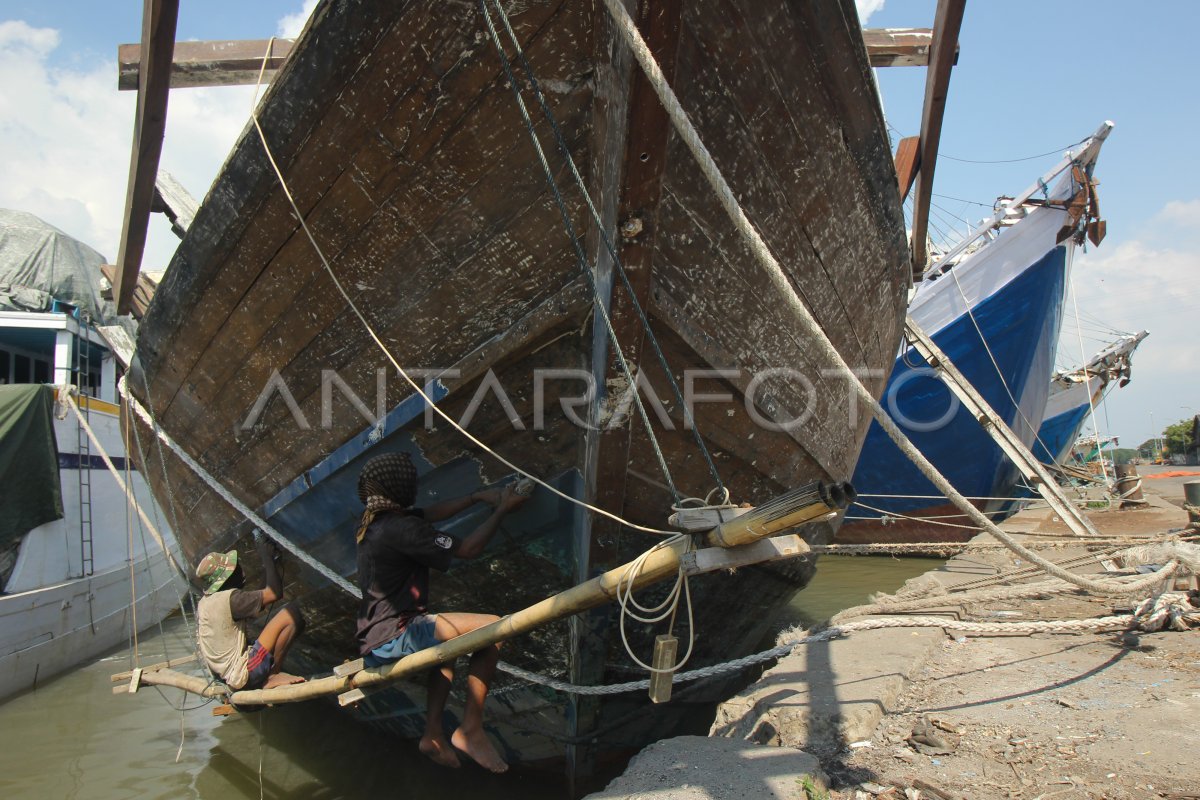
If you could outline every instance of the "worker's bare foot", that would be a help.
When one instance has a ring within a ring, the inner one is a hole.
[[[419,751],[436,763],[446,767],[457,768],[461,765],[454,749],[444,737],[436,737],[424,736],[419,743]]]
[[[508,771],[508,765],[500,756],[482,729],[469,733],[460,727],[454,731],[451,737],[451,741],[454,746],[468,755],[481,766],[494,773],[502,773]]]
[[[264,689],[269,689],[287,685],[295,684],[305,682],[305,678],[281,672],[270,675],[264,685]]]

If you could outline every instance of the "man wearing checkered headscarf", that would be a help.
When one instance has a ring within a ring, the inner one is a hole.
[[[362,467],[356,492],[365,509],[356,533],[358,578],[362,596],[357,622],[358,647],[367,667],[389,663],[499,620],[495,615],[459,612],[431,614],[428,609],[430,569],[447,570],[454,557],[469,559],[480,555],[498,528],[501,519],[526,499],[510,487],[481,491],[459,498],[438,502],[426,508],[415,508],[417,472],[408,454],[397,452],[374,456]],[[441,765],[459,767],[457,748],[494,773],[508,768],[482,729],[483,704],[499,658],[497,645],[472,653],[462,725],[448,738],[442,727],[443,712],[453,678],[452,663],[430,671],[426,728],[419,745],[420,751]],[[472,532],[458,541],[430,524],[459,514],[479,501],[493,505],[492,513]]]
[[[368,527],[379,513],[385,511],[404,512],[412,507],[416,499],[417,472],[407,452],[381,454],[369,460],[360,473],[357,490],[359,500],[366,506],[356,536],[356,541],[361,542]]]

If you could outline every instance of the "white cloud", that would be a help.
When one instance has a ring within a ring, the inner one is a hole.
[[[116,61],[98,59],[85,65],[60,68],[55,65],[66,58],[58,49],[60,38],[57,30],[32,27],[20,20],[0,22],[0,127],[0,206],[31,212],[115,260],[122,227],[136,100],[135,93],[116,91]],[[248,120],[254,87],[214,87],[173,90],[168,103],[167,125],[160,168],[173,174],[200,202]],[[165,267],[178,242],[162,215],[152,215],[144,263],[149,270]],[[315,0],[306,0],[305,19]]]
[[[317,4],[319,0],[304,0],[302,9],[296,13],[283,17],[279,22],[277,29],[277,35],[286,38],[294,38],[298,36]]]
[[[872,15],[884,7],[885,0],[855,0],[860,22],[865,26]]]
[[[1189,201],[1174,201],[1168,202],[1155,218],[1155,221],[1177,226],[1189,231],[1193,236],[1200,231],[1200,200],[1193,200]]]
[[[0,184],[0,206],[32,212],[113,258],[119,234],[135,101],[131,94],[116,94],[116,64],[109,61],[82,71],[55,70],[47,64],[59,41],[57,30],[32,28],[20,20],[0,23],[0,84],[5,87],[0,104],[0,172],[5,178]]]
[[[13,20],[0,23],[0,50],[16,52],[25,51],[39,56],[44,55],[54,49],[59,44],[59,32],[53,29],[37,29],[20,20]]]

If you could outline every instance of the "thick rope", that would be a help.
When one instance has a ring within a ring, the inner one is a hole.
[[[1047,572],[1091,592],[1103,594],[1114,593],[1111,582],[1092,580],[1069,573],[1021,545],[970,504],[950,483],[913,445],[838,352],[796,292],[786,274],[744,212],[666,80],[632,20],[619,0],[604,0],[617,28],[641,66],[681,138],[695,157],[702,171],[726,212],[760,264],[776,293],[799,318],[803,332],[824,356],[848,382],[857,396],[871,411],[873,417],[902,452],[907,455],[930,482],[978,525],[1020,556],[1038,565]],[[1147,587],[1174,574],[1179,564],[1171,561],[1145,583]]]
[[[149,412],[128,392],[124,376],[120,382],[121,393],[127,397],[130,406],[135,412],[155,433],[158,438],[188,466],[212,491],[259,528],[277,544],[297,559],[355,598],[361,599],[360,590],[345,578],[299,548],[238,499],[210,474],[160,427],[154,424]]]
[[[942,628],[965,633],[1005,635],[1018,634],[1077,634],[1092,631],[1129,629],[1141,618],[1136,613],[1090,619],[994,623],[965,622],[945,617],[902,617],[866,620],[841,624],[810,635],[794,638],[787,637],[776,647],[738,659],[707,667],[677,674],[673,678],[672,683],[681,683],[733,673],[749,667],[786,656],[799,647],[842,637],[852,632],[894,628]],[[562,692],[584,696],[612,695],[648,689],[650,681],[646,679],[631,682],[601,686],[582,686],[547,678],[507,664],[506,671],[518,678]],[[1170,611],[1158,611],[1168,617]]]

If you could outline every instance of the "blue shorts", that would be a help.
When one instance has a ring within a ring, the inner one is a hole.
[[[397,661],[404,657],[436,645],[440,643],[435,634],[435,615],[422,615],[410,619],[400,635],[371,651],[364,659],[365,666],[372,667]]]
[[[263,687],[270,676],[273,666],[273,655],[256,640],[249,651],[247,664],[248,678],[243,688],[248,690],[259,689]]]

